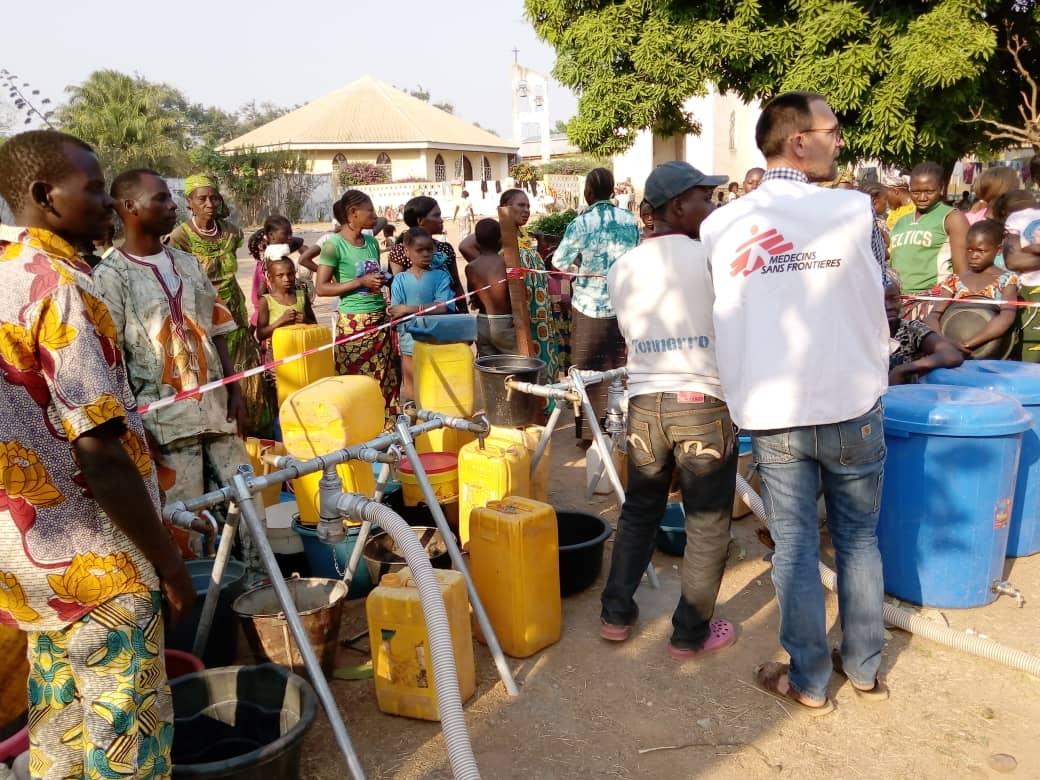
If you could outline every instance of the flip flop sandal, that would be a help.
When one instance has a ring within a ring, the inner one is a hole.
[[[843,661],[838,648],[833,648],[831,652],[832,665],[835,672],[848,680],[850,685],[858,697],[867,701],[883,701],[889,698],[890,692],[887,686],[880,677],[876,677],[873,687],[865,690],[860,688],[845,674],[843,666]]]
[[[756,667],[754,680],[760,688],[773,695],[798,705],[801,710],[814,717],[822,717],[834,711],[835,707],[830,698],[826,698],[822,705],[812,705],[806,704],[798,698],[795,690],[791,685],[788,676],[788,689],[784,691],[779,690],[779,681],[781,677],[789,674],[789,665],[776,662],[770,662]]]
[[[625,625],[609,624],[601,619],[600,630],[600,637],[608,641],[615,642],[621,642],[625,641],[630,637],[632,629],[632,625]]]
[[[736,628],[730,621],[722,619],[710,621],[709,628],[709,635],[705,642],[700,648],[692,649],[677,647],[669,642],[667,650],[670,656],[681,661],[690,660],[733,645],[737,639],[737,633]]]

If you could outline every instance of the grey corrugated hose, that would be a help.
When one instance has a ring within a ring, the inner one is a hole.
[[[343,494],[338,501],[337,508],[346,515],[362,518],[377,525],[393,538],[410,568],[420,599],[429,638],[434,678],[436,682],[438,710],[450,765],[454,776],[459,780],[479,780],[480,775],[472,749],[464,717],[449,622],[439,583],[430,564],[428,555],[407,522],[387,506],[355,494]]]

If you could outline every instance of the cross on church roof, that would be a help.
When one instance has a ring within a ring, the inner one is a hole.
[[[512,51],[514,55],[514,64],[518,64],[518,56],[519,50],[514,44],[514,49],[513,47]]]

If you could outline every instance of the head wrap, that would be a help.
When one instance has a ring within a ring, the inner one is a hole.
[[[882,183],[891,188],[900,188],[909,189],[909,176],[897,175],[895,176],[885,176]]]
[[[219,193],[219,187],[216,179],[205,174],[195,174],[185,178],[184,189],[185,195],[189,196],[197,189],[204,187],[209,187]]]
[[[279,260],[291,254],[290,244],[269,244],[264,251],[264,260]]]

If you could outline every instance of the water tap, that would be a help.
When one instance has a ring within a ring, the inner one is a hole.
[[[991,586],[991,590],[999,595],[1006,595],[1015,599],[1019,608],[1024,607],[1025,601],[1024,597],[1020,590],[1014,586],[1008,581],[1005,580],[1001,581],[994,581]]]
[[[610,435],[624,434],[626,429],[624,404],[626,389],[620,379],[614,379],[608,387],[605,421],[605,432]]]
[[[480,412],[474,416],[473,421],[481,425],[483,430],[475,433],[478,443],[479,450],[485,450],[485,441],[490,433],[491,425],[489,420],[485,412]]]

